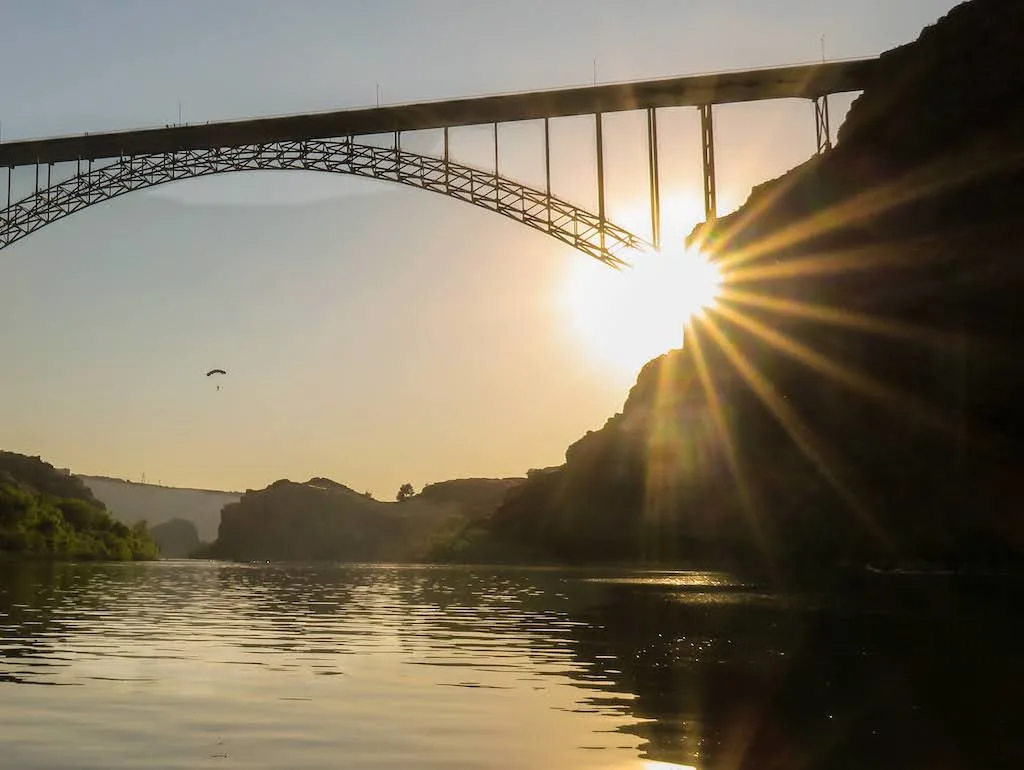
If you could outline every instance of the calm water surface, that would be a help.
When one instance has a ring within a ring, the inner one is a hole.
[[[908,601],[822,607],[803,597],[763,593],[718,574],[696,573],[358,566],[282,566],[173,561],[148,564],[0,566],[0,768],[275,768],[610,768],[630,770],[691,766],[704,770],[747,768],[1024,768],[1021,713],[1022,660],[1015,602],[953,600],[943,592],[925,592]]]

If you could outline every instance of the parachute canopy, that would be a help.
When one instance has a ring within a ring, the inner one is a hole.
[[[206,373],[206,377],[216,374],[226,375],[228,373],[222,369],[213,369]]]

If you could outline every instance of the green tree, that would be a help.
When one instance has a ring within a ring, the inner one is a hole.
[[[21,558],[129,560],[153,559],[158,557],[157,547],[143,522],[131,528],[116,520],[105,510],[79,498],[63,498],[39,493],[17,481],[0,478],[0,556],[13,556]]]
[[[407,482],[402,484],[396,496],[396,500],[400,502],[412,497],[415,493],[414,486],[410,483]]]

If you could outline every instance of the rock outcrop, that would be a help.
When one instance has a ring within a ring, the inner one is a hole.
[[[328,479],[314,478],[304,484],[281,479],[262,490],[246,492],[239,501],[224,507],[217,540],[207,552],[214,558],[256,560],[389,561],[414,561],[428,558],[438,544],[469,522],[492,513],[509,489],[522,479],[467,479],[442,482],[426,486],[421,493],[400,502],[381,502]]]
[[[1015,482],[1024,467],[1024,359],[1019,355],[1024,323],[1018,300],[1024,284],[1024,38],[1024,3],[978,0],[957,7],[914,42],[883,55],[876,80],[852,105],[835,149],[756,189],[742,208],[698,233],[726,275],[726,290],[717,307],[687,330],[686,345],[648,364],[619,415],[569,448],[564,467],[530,480],[496,514],[490,527],[500,536],[545,547],[562,558],[690,559],[718,565],[755,564],[769,570],[826,569],[841,563],[930,561],[956,565],[1002,563],[1024,554],[1020,493]]]
[[[200,548],[201,543],[197,529],[192,522],[184,519],[176,518],[153,526],[150,530],[150,535],[156,543],[161,557],[166,558],[183,558],[194,554]]]

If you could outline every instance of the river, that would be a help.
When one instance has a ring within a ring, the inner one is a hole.
[[[1024,767],[1020,695],[1024,670],[1016,604],[931,591],[899,603],[818,603],[799,595],[766,593],[716,573],[447,567],[233,564],[195,560],[133,564],[0,565],[0,767],[16,769],[239,768],[291,770],[318,768],[440,768],[661,770],[683,766],[703,770],[839,768],[949,770]]]

